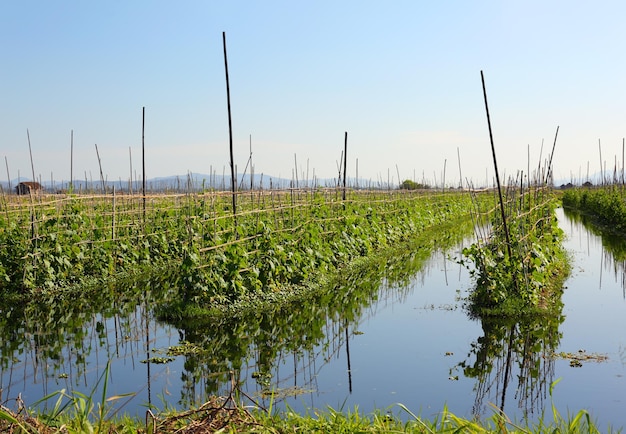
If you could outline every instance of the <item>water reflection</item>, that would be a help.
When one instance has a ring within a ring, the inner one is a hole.
[[[154,313],[166,308],[169,299],[175,296],[176,274],[165,272],[157,278],[141,278],[128,285],[121,284],[93,288],[83,294],[59,294],[18,304],[5,299],[0,308],[0,351],[0,397],[16,397],[19,393],[28,404],[61,389],[89,394],[97,383],[109,361],[111,365],[110,383],[107,387],[107,395],[136,393],[131,402],[122,404],[123,411],[139,415],[146,406],[185,408],[202,403],[208,395],[229,393],[233,380],[244,390],[263,402],[267,402],[269,391],[278,392],[282,397],[296,396],[306,391],[319,390],[318,379],[323,367],[345,355],[347,362],[343,370],[348,391],[352,392],[352,368],[350,362],[350,339],[359,334],[359,324],[375,315],[378,308],[404,303],[413,280],[430,272],[430,260],[433,250],[443,250],[459,242],[471,229],[471,225],[461,225],[439,235],[438,239],[414,244],[405,252],[385,261],[364,263],[339,276],[325,291],[308,295],[306,299],[277,308],[188,324],[165,324],[157,320]]]
[[[572,400],[595,395],[578,393],[584,370],[575,371],[552,356],[567,341],[565,351],[576,351],[580,348],[603,352],[580,340],[588,332],[595,343],[600,337],[617,335],[597,328],[604,316],[597,314],[592,324],[588,321],[591,299],[585,301],[579,329],[564,336],[563,329],[576,316],[569,311],[566,323],[561,309],[551,318],[525,318],[514,321],[468,318],[461,302],[472,284],[465,268],[444,259],[442,251],[459,244],[471,227],[445,234],[436,240],[413,248],[385,262],[369,263],[339,276],[326,291],[283,307],[192,323],[164,324],[154,316],[175,294],[176,275],[164,275],[155,280],[145,279],[136,285],[101,288],[81,297],[62,297],[25,304],[2,302],[0,320],[0,358],[2,398],[15,397],[21,393],[27,404],[62,388],[90,393],[108,361],[112,360],[108,395],[136,392],[136,397],[119,410],[141,416],[148,405],[184,408],[203,403],[208,395],[229,393],[234,380],[245,394],[265,405],[288,405],[304,413],[309,408],[342,407],[349,409],[356,405],[365,412],[399,402],[428,418],[435,417],[444,406],[460,416],[489,416],[494,404],[512,418],[535,417],[549,404],[549,387],[557,378],[566,377],[555,390],[569,392],[555,400],[566,410],[583,408],[590,404]],[[589,377],[589,388],[601,383],[596,369]],[[581,244],[600,243],[591,235],[582,235]],[[624,257],[612,270],[623,275]],[[616,380],[614,374],[602,383],[605,390]],[[613,258],[603,257],[604,265],[614,264]],[[158,360],[174,360],[161,365]]]
[[[564,320],[562,313],[552,317],[513,319],[486,318],[481,320],[483,335],[472,344],[466,360],[457,366],[466,377],[476,379],[475,390],[476,394],[473,410],[474,414],[480,416],[489,413],[485,400],[507,414],[518,414],[518,411],[509,411],[511,396],[523,416],[528,417],[543,410],[550,386],[554,380],[554,370],[555,356],[560,340],[559,326]],[[510,384],[516,380],[516,387]],[[508,391],[512,386],[517,389]]]
[[[89,394],[93,391],[109,360],[117,360],[116,366],[125,366],[141,374],[140,381],[135,389],[122,391],[137,393],[142,401],[149,405],[151,401],[150,386],[152,379],[149,362],[150,346],[155,344],[157,334],[171,335],[171,328],[159,326],[150,313],[157,300],[165,300],[173,293],[169,285],[155,284],[155,280],[138,278],[134,286],[116,285],[92,287],[82,294],[71,293],[60,293],[48,296],[42,294],[26,303],[6,300],[0,306],[0,334],[3,338],[0,342],[0,369],[1,373],[0,392],[1,397],[15,398],[19,394],[28,403],[32,403],[49,394],[64,389],[70,394],[76,391]],[[117,393],[116,388],[110,387],[111,394]]]
[[[569,227],[568,233],[572,234],[575,233],[579,236],[584,236],[585,240],[579,240],[586,248],[587,255],[591,255],[591,243],[602,245],[602,253],[599,258],[601,262],[600,267],[600,271],[606,271],[612,274],[615,281],[620,283],[623,290],[622,295],[626,299],[626,236],[614,233],[609,228],[605,228],[595,225],[592,217],[567,209],[561,210],[567,218],[567,223]],[[599,288],[602,288],[602,272],[599,278]]]
[[[393,304],[401,304],[411,290],[409,282],[412,277],[429,273],[429,259],[432,254],[432,245],[415,245],[410,252],[387,260],[368,264],[340,276],[322,293],[309,294],[309,298],[268,311],[253,312],[203,323],[180,324],[185,341],[192,344],[192,349],[186,356],[181,395],[181,402],[183,406],[196,404],[199,396],[228,393],[230,386],[230,372],[234,372],[240,388],[264,404],[319,391],[318,376],[323,367],[342,356],[345,360],[344,370],[348,393],[352,393],[352,371],[350,355],[350,339],[359,333],[359,324],[376,314],[377,309]],[[448,234],[437,245],[443,246],[459,240]]]

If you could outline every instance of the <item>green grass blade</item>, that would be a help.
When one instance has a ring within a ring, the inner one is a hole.
[[[396,404],[403,410],[408,413],[411,417],[415,419],[415,421],[419,424],[430,433],[433,433],[432,429],[425,424],[420,418],[407,408],[404,404],[400,403]]]

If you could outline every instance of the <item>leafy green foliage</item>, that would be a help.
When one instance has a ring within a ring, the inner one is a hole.
[[[93,197],[69,196],[61,200],[15,203],[11,213],[0,214],[0,292],[14,294],[54,292],[65,286],[79,286],[86,280],[94,278],[108,280],[138,268],[158,270],[173,266],[177,266],[183,303],[207,305],[238,300],[256,292],[272,292],[283,286],[300,284],[314,273],[334,270],[354,259],[410,238],[425,228],[469,213],[470,199],[465,195],[421,194],[402,192],[352,192],[346,201],[339,200],[336,190],[311,190],[299,192],[265,191],[240,196],[236,224],[228,209],[230,197],[214,193],[151,197],[144,214],[140,197]]]
[[[476,287],[470,295],[470,311],[476,315],[516,315],[541,311],[556,305],[560,296],[562,283],[569,271],[568,258],[561,244],[563,233],[559,227],[554,212],[556,202],[551,194],[541,189],[530,189],[524,192],[513,188],[508,192],[507,205],[507,234],[500,213],[494,210],[490,212],[490,235],[463,250],[464,257],[470,261],[462,260],[476,281]]]
[[[591,189],[570,189],[564,192],[562,197],[562,201],[564,208],[576,210],[592,217],[597,223],[602,225],[614,233],[622,233],[626,232],[626,194],[623,189],[616,186],[609,186],[605,188]]]

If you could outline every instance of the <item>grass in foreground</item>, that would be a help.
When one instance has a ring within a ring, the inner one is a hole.
[[[48,415],[30,415],[23,405],[17,413],[5,407],[0,406],[0,433],[114,433],[179,434],[212,433],[275,433],[279,434],[298,433],[509,433],[600,433],[599,428],[584,409],[564,419],[553,407],[552,414],[553,420],[549,422],[544,418],[532,425],[515,423],[496,409],[493,416],[483,421],[471,420],[458,417],[444,408],[438,416],[431,420],[423,419],[401,404],[396,405],[409,419],[405,421],[384,411],[379,411],[366,415],[355,409],[351,411],[338,411],[331,408],[303,416],[290,411],[274,413],[256,408],[251,409],[239,404],[231,396],[224,398],[214,397],[197,409],[158,416],[147,410],[146,421],[128,418],[114,421],[98,419],[103,410],[102,404],[86,408],[75,402],[53,418]],[[89,412],[97,421],[91,422],[84,417]],[[614,432],[609,428],[607,432]]]

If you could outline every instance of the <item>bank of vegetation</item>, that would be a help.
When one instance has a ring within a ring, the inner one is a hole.
[[[623,185],[612,185],[608,186],[591,188],[574,188],[564,191],[562,197],[562,203],[564,208],[570,210],[575,211],[585,216],[597,226],[602,227],[604,231],[618,234],[622,234],[626,233],[626,192]]]
[[[127,195],[85,196],[83,195],[26,197],[2,196],[0,219],[0,292],[6,295],[42,295],[129,278],[138,273],[159,273],[174,268],[182,305],[209,306],[231,303],[259,293],[273,293],[284,287],[302,283],[314,273],[332,272],[358,257],[364,257],[415,236],[426,228],[468,217],[471,202],[467,195],[397,191],[350,192],[344,200],[340,190],[311,189],[283,191],[258,191],[239,195],[236,215],[232,213],[231,196],[216,192],[163,195],[146,197]]]
[[[550,187],[543,185],[520,186],[520,182],[513,182],[504,190],[502,208],[490,214],[490,224],[480,229],[478,241],[463,251],[472,274],[476,281],[476,286],[470,295],[470,311],[477,316],[512,316],[554,313],[553,308],[559,308],[563,282],[569,273],[569,263],[568,256],[562,245],[563,232],[558,226],[555,211],[557,199]]]

